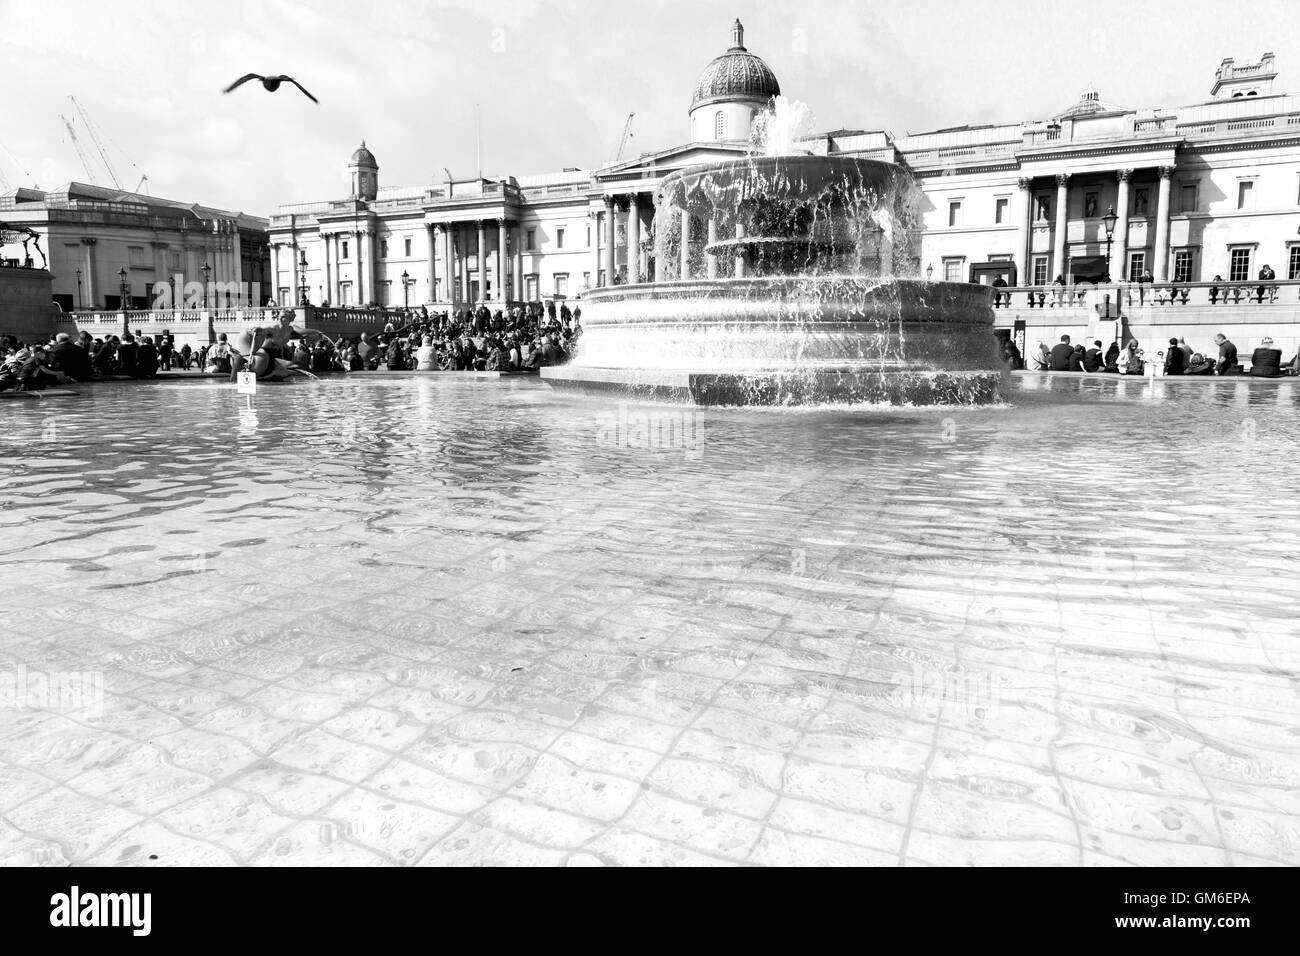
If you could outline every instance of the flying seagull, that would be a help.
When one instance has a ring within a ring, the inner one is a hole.
[[[245,83],[251,80],[260,80],[264,88],[269,92],[276,92],[283,81],[295,86],[315,104],[320,102],[293,78],[285,75],[273,76],[263,76],[253,73],[249,73],[233,83],[223,91],[227,95]]]

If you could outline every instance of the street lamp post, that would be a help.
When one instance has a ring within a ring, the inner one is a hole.
[[[933,272],[933,268],[932,264],[927,265],[926,272],[927,281],[931,280]]]
[[[129,322],[127,312],[129,305],[129,295],[130,291],[128,281],[126,269],[124,267],[119,269],[118,273],[119,277],[119,292],[120,308],[122,312],[124,333],[129,332]]]
[[[298,265],[300,272],[300,297],[299,305],[304,306],[308,305],[307,277],[306,273],[308,265],[304,249],[300,249],[300,257]]]
[[[212,310],[209,306],[208,294],[209,284],[209,279],[212,269],[211,264],[205,261],[201,271],[204,277],[203,288],[203,304],[207,327],[209,347],[216,342],[214,319]]]
[[[1105,231],[1107,247],[1106,256],[1106,274],[1108,281],[1110,277],[1111,254],[1113,234],[1118,218],[1112,205],[1108,209],[1107,213],[1102,217]]]
[[[1118,217],[1115,212],[1113,205],[1110,205],[1106,214],[1102,217],[1106,238],[1106,262],[1105,277],[1108,282],[1112,279],[1110,271],[1113,234]],[[1115,340],[1118,345],[1121,335],[1121,319],[1119,313],[1119,299],[1116,295]],[[1106,313],[1105,318],[1110,319],[1110,294],[1105,297]]]
[[[408,272],[404,271],[401,277],[403,285],[404,299],[404,310],[409,310],[409,286],[410,278]]]
[[[77,306],[79,310],[84,307],[82,299],[82,270],[78,268],[75,272],[77,283]]]

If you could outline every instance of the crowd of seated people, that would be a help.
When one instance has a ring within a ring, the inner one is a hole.
[[[1275,347],[1272,338],[1266,336],[1252,354],[1249,370],[1244,370],[1239,360],[1236,346],[1221,333],[1214,337],[1215,353],[1195,352],[1183,338],[1171,337],[1167,347],[1150,357],[1136,339],[1131,339],[1122,347],[1115,341],[1105,348],[1100,340],[1094,340],[1090,347],[1072,343],[1070,335],[1062,335],[1059,342],[1050,348],[1040,341],[1025,363],[1013,342],[1006,340],[1001,345],[1001,360],[1011,371],[1023,367],[1033,371],[1104,373],[1138,375],[1149,374],[1154,363],[1156,373],[1168,376],[1189,375],[1249,375],[1259,377],[1275,377],[1281,375],[1300,375],[1300,348],[1288,362],[1283,363],[1281,350]]]
[[[294,333],[281,357],[300,369],[314,373],[390,370],[475,371],[530,371],[567,361],[581,332],[581,311],[551,304],[492,311],[484,307],[456,312],[431,313],[423,308],[399,312],[382,333],[308,339]],[[176,348],[170,335],[155,337],[134,332],[96,338],[84,330],[76,336],[61,332],[49,340],[27,344],[12,336],[0,336],[0,390],[38,390],[55,385],[109,378],[154,379],[160,370],[194,369],[229,375],[237,351],[223,332],[212,345]]]

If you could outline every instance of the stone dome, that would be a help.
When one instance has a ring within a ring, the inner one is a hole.
[[[377,161],[372,153],[368,150],[363,139],[359,148],[351,155],[350,165],[357,166],[366,166],[377,169],[378,167]]]
[[[743,27],[738,19],[732,27],[732,45],[727,52],[711,61],[701,74],[696,86],[691,105],[691,109],[711,103],[736,100],[765,101],[781,93],[779,84],[773,72],[761,58],[747,51],[743,44]]]

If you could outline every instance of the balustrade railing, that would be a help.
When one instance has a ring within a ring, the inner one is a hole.
[[[1239,306],[1266,308],[1281,305],[1293,310],[1300,305],[1300,279],[1255,279],[1242,281],[1196,282],[1139,282],[1007,287],[995,289],[995,309],[1095,309],[1108,301],[1121,308],[1142,307],[1162,308]]]

